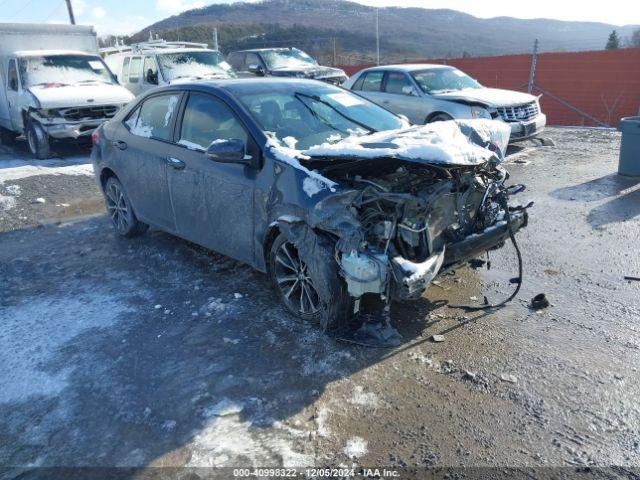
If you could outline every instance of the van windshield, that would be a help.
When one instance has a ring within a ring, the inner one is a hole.
[[[114,78],[100,57],[89,55],[64,54],[60,55],[26,56],[19,59],[19,65],[22,82],[25,87],[40,86],[59,86],[83,84],[98,83],[115,84]]]
[[[182,52],[157,54],[158,59],[163,78],[168,82],[181,78],[222,78],[235,77],[235,72],[225,60],[221,53],[214,51],[205,51]]]

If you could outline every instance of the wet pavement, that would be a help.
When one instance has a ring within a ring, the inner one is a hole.
[[[534,200],[529,226],[517,236],[524,258],[524,282],[518,299],[498,311],[470,313],[450,306],[499,300],[510,294],[517,266],[512,245],[491,254],[491,269],[463,269],[438,280],[418,302],[393,306],[392,315],[406,342],[394,350],[359,348],[325,336],[314,327],[288,315],[273,296],[266,277],[241,264],[154,229],[136,240],[117,239],[109,227],[94,180],[84,173],[32,176],[2,182],[3,168],[0,154],[0,196],[16,198],[0,205],[0,365],[0,464],[15,475],[28,466],[272,466],[351,465],[399,467],[446,466],[637,466],[640,462],[639,361],[640,355],[640,282],[624,281],[624,275],[640,276],[638,245],[640,226],[640,180],[616,176],[619,135],[613,131],[557,128],[547,132],[558,146],[513,148],[507,162],[513,182],[528,185],[521,201]],[[541,312],[529,308],[530,298],[543,291],[552,305]],[[444,342],[431,342],[433,334],[443,334]]]

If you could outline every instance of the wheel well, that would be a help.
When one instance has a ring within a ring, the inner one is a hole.
[[[100,183],[104,190],[106,183],[109,178],[114,177],[117,179],[117,175],[109,168],[105,168],[101,171],[100,178]]]
[[[425,125],[427,123],[429,123],[436,117],[440,115],[445,115],[448,117],[452,118],[452,116],[445,112],[441,111],[437,111],[430,114],[425,121]]]
[[[269,227],[265,236],[265,239],[263,243],[263,253],[266,269],[268,272],[269,268],[269,256],[271,247],[276,239],[280,233],[280,229],[277,223],[270,226]]]

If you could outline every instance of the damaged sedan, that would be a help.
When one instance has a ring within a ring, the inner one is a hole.
[[[303,318],[319,321],[324,331],[339,331],[360,317],[381,328],[355,330],[360,337],[372,336],[393,344],[399,338],[389,323],[391,301],[419,299],[435,276],[502,245],[527,223],[526,207],[508,205],[509,196],[524,187],[505,185],[509,175],[500,164],[509,140],[509,127],[491,120],[451,121],[412,127],[404,119],[349,91],[313,80],[281,79],[250,79],[184,84],[157,89],[139,98],[94,132],[92,157],[99,186],[104,193],[107,209],[117,233],[127,237],[143,233],[149,224],[267,272],[286,309]]]

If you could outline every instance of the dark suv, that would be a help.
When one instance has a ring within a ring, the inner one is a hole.
[[[315,79],[336,85],[340,84],[348,78],[343,70],[331,67],[321,66],[310,56],[301,50],[294,48],[271,48],[267,49],[256,49],[231,52],[227,57],[227,61],[240,77],[261,76],[291,77]]]
[[[149,224],[248,264],[269,275],[286,308],[303,318],[320,319],[325,330],[342,324],[358,310],[362,298],[375,297],[371,303],[418,299],[438,273],[459,265],[490,249],[498,247],[526,223],[526,209],[507,206],[506,172],[499,164],[509,138],[500,122],[474,120],[412,127],[403,119],[346,90],[317,81],[289,79],[231,80],[162,86],[141,96],[94,132],[92,158],[100,188],[104,192],[108,213],[118,234],[129,237],[143,233]]]

